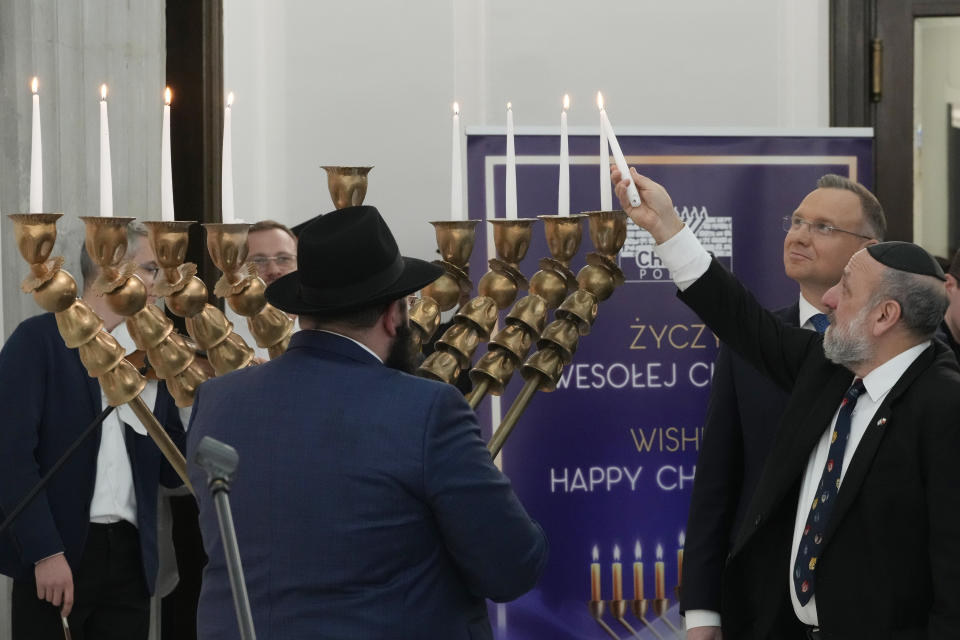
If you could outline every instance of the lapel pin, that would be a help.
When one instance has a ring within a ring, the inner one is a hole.
[[[882,418],[878,420],[876,424],[878,426],[883,426],[886,424],[887,420],[886,418]]]

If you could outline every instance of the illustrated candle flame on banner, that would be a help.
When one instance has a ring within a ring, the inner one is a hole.
[[[656,548],[655,577],[655,599],[665,599],[665,580],[663,556],[663,550],[662,545],[658,544]]]
[[[161,144],[161,220],[173,222],[175,218],[173,197],[171,156],[170,123],[172,95],[171,89],[167,87],[164,93],[165,102],[163,112]]]
[[[42,160],[41,123],[40,119],[38,85],[38,77],[34,77],[31,82],[32,98],[32,134],[31,157],[30,193],[29,208],[30,213],[43,213],[43,185]]]
[[[101,97],[100,106],[100,217],[113,217],[112,178],[109,131],[107,103],[107,84],[102,84],[100,90]]]
[[[634,550],[635,561],[633,567],[634,599],[637,600],[644,600],[643,567],[640,541],[637,539]]]
[[[622,587],[622,564],[620,561],[620,550],[618,545],[614,545],[613,554],[614,561],[612,564],[612,601],[618,601],[623,600]]]
[[[591,590],[591,601],[596,602],[602,600],[600,580],[601,578],[600,572],[599,555],[598,546],[594,545],[592,552],[592,562],[590,566]]]
[[[677,584],[678,586],[682,584],[683,570],[683,563],[685,540],[685,533],[682,529],[678,537],[677,564]]]

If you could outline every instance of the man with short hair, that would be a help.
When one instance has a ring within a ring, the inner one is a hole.
[[[247,261],[256,267],[258,275],[268,286],[281,277],[296,270],[297,266],[297,238],[288,227],[274,220],[266,219],[251,225],[248,235],[248,254]],[[268,349],[258,346],[245,318],[238,315],[232,309],[226,308],[227,318],[234,324],[234,330],[254,351],[255,356],[262,362],[270,359]],[[293,334],[301,329],[296,316],[290,313],[294,321]]]
[[[150,613],[149,594],[153,592],[157,569],[157,494],[160,483],[172,487],[182,483],[131,410],[123,405],[107,416],[98,432],[87,439],[0,539],[0,572],[13,577],[12,622],[14,640],[63,640],[62,615],[66,617],[75,638],[147,639]],[[67,349],[58,331],[54,314],[47,313],[22,321],[0,351],[0,401],[5,411],[0,437],[0,520],[9,513],[107,404],[96,379],[88,376],[76,349]],[[91,287],[99,271],[84,249],[81,253],[84,298],[129,355],[135,348],[123,321]],[[182,443],[184,434],[176,407],[163,382],[149,382],[142,396],[174,440]],[[142,224],[129,224],[127,257],[138,266],[136,273],[150,289],[159,270]],[[148,305],[156,301],[151,292]]]
[[[721,610],[724,636],[737,639],[928,638],[956,637],[960,607],[960,473],[955,456],[960,447],[960,370],[951,352],[932,337],[947,307],[943,272],[929,254],[911,243],[888,242],[872,245],[853,254],[840,281],[823,295],[832,322],[824,335],[785,325],[764,308],[705,251],[676,213],[664,187],[630,170],[644,204],[632,207],[626,193],[629,182],[615,169],[612,175],[623,208],[634,221],[653,235],[656,251],[680,289],[679,297],[729,346],[791,393],[771,453],[724,566]]]
[[[951,348],[958,360],[960,360],[960,249],[954,255],[945,274],[946,278],[945,285],[949,301],[949,305],[940,328],[938,335]]]
[[[775,435],[774,428],[788,403],[789,391],[782,389],[723,344],[716,361],[688,519],[680,603],[685,615],[688,640],[715,640],[721,637],[721,591],[723,566],[735,534],[754,493]],[[856,251],[883,240],[886,225],[882,208],[876,198],[862,185],[845,177],[827,173],[818,180],[815,189],[804,198],[792,215],[784,218],[783,264],[787,276],[796,281],[800,288],[799,302],[774,312],[785,324],[823,332],[827,325],[823,294],[840,280],[844,266]]]
[[[363,205],[334,211],[309,222],[299,236],[298,269],[274,282],[265,293],[270,304],[300,317],[303,330],[294,335],[286,352],[270,362],[210,380],[197,391],[188,439],[190,460],[206,435],[236,447],[240,465],[229,492],[257,638],[325,638],[478,640],[492,637],[485,599],[512,600],[532,588],[546,563],[547,543],[541,528],[529,518],[481,440],[476,416],[453,386],[409,375],[417,361],[408,320],[407,297],[443,274],[437,265],[401,256],[391,232],[375,208]],[[204,575],[197,632],[205,640],[237,638],[238,629],[214,504],[207,492],[200,492],[200,522],[209,559]],[[203,487],[205,480],[201,470],[193,466],[193,480]]]

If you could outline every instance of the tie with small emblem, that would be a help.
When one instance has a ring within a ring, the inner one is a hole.
[[[823,334],[826,330],[829,325],[829,321],[826,315],[822,313],[817,313],[810,317],[810,321],[813,326],[818,333]]]
[[[824,542],[823,535],[839,490],[844,453],[849,439],[851,427],[851,417],[858,398],[865,390],[862,380],[858,378],[848,390],[843,398],[832,434],[827,460],[824,466],[816,495],[812,503],[799,544],[793,576],[796,594],[801,605],[806,605],[814,594],[816,564]]]

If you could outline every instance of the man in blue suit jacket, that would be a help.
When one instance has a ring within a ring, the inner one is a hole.
[[[67,616],[74,638],[147,638],[149,627],[149,601],[157,571],[157,491],[160,483],[171,487],[183,484],[138,421],[122,407],[110,415],[99,430],[84,443],[0,539],[0,572],[13,578],[13,640],[58,640],[64,637],[60,614]],[[104,407],[98,380],[89,377],[76,350],[65,347],[53,314],[47,313],[22,321],[0,351],[0,404],[5,408],[0,437],[0,521],[11,511]],[[143,395],[174,440],[182,446],[185,437],[177,409],[163,382],[150,382]],[[133,224],[127,254],[138,266],[137,274],[150,288],[158,268],[142,226]],[[85,290],[85,299],[123,346],[135,350],[120,317],[110,310],[104,299]],[[85,285],[91,284],[98,273],[89,256],[81,256]]]
[[[436,279],[442,271],[435,265],[401,256],[387,226],[373,207],[352,207],[321,216],[300,234],[297,270],[268,287],[267,300],[286,312],[298,314],[303,330],[294,335],[283,357],[203,384],[195,400],[188,441],[189,460],[205,435],[234,445],[241,460],[229,493],[256,631],[261,640],[297,638],[380,639],[444,638],[448,640],[492,638],[485,600],[510,601],[533,587],[546,561],[547,545],[542,529],[530,519],[484,446],[474,413],[454,387],[406,374],[413,361],[405,297]],[[210,563],[205,570],[197,633],[202,640],[236,639],[238,630],[214,505],[208,495],[199,496],[201,528]],[[191,470],[198,487],[206,480],[196,466]]]

